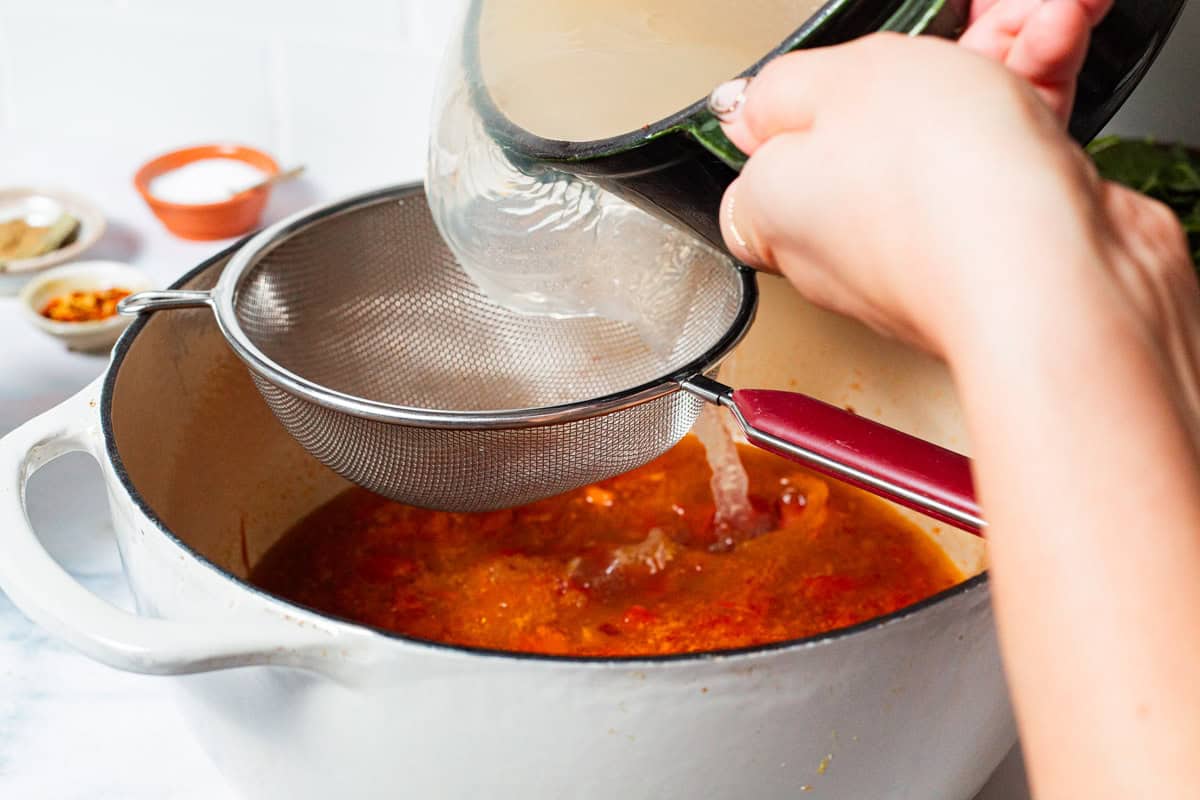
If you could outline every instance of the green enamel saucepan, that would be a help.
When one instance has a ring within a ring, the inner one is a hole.
[[[563,141],[538,137],[507,119],[492,100],[480,75],[477,28],[484,3],[504,0],[473,0],[466,26],[465,65],[473,90],[473,100],[490,135],[503,147],[512,162],[524,169],[536,169],[539,164],[583,176],[650,212],[691,230],[723,250],[717,210],[723,193],[746,159],[726,138],[702,98],[664,118],[623,135],[589,141]],[[1086,142],[1096,135],[1134,89],[1157,55],[1186,0],[1117,0],[1107,17],[1095,31],[1080,81],[1070,129],[1077,141]],[[743,74],[752,75],[774,56],[793,50],[835,44],[877,31],[956,37],[964,26],[970,0],[831,0],[801,26],[782,38],[781,44]]]

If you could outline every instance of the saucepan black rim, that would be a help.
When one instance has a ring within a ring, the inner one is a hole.
[[[932,607],[988,586],[988,573],[984,571],[927,598],[883,616],[876,617],[857,624],[816,635],[747,647],[665,655],[599,656],[570,656],[517,652],[449,644],[402,635],[296,603],[262,589],[230,572],[199,552],[172,531],[134,485],[125,467],[118,449],[112,423],[113,402],[117,378],[134,342],[148,323],[150,315],[143,315],[134,321],[117,343],[104,379],[100,405],[101,425],[106,453],[121,485],[139,510],[155,525],[160,533],[203,566],[256,596],[310,613],[327,620],[371,631],[385,638],[442,652],[460,653],[499,659],[587,665],[693,663],[743,656],[763,655],[785,650],[807,648],[828,644],[904,621]],[[174,282],[170,288],[181,289],[198,276],[230,257],[251,237],[247,237],[201,263]]]
[[[690,105],[666,117],[624,134],[591,141],[569,141],[548,139],[537,136],[509,120],[494,102],[482,79],[477,44],[477,28],[484,0],[473,0],[468,10],[462,46],[463,67],[470,85],[471,99],[489,131],[507,150],[525,159],[565,162],[582,161],[635,149],[679,128],[707,113],[706,98],[701,98]],[[747,76],[755,74],[768,62],[777,56],[805,46],[862,0],[829,0],[775,48],[741,74]],[[884,0],[878,15],[882,21],[888,19],[904,10],[924,9],[932,13],[940,10],[950,0]]]

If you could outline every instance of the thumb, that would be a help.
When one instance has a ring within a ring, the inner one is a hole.
[[[722,199],[720,211],[720,224],[723,237],[727,248],[737,261],[760,270],[777,273],[777,268],[770,253],[763,254],[764,247],[760,242],[756,227],[750,214],[746,196],[741,204],[738,203],[738,193],[744,182],[739,177],[728,186]]]
[[[720,210],[721,229],[729,252],[740,262],[764,271],[776,273],[782,269],[777,248],[788,243],[794,244],[794,236],[801,227],[795,224],[796,220],[805,220],[814,227],[822,227],[822,210],[811,208],[814,202],[820,203],[821,193],[805,191],[798,176],[809,176],[822,186],[829,166],[814,149],[813,139],[802,133],[782,133],[770,138],[749,161],[741,174],[726,190]]]

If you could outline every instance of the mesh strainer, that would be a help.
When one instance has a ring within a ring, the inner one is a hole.
[[[479,511],[521,505],[633,469],[661,455],[689,431],[706,401],[730,407],[753,443],[963,528],[979,528],[966,458],[801,395],[769,391],[734,391],[708,377],[749,328],[758,294],[753,273],[713,253],[692,264],[700,272],[668,312],[685,322],[671,354],[656,354],[629,324],[596,318],[558,319],[513,313],[491,303],[461,270],[437,233],[419,185],[370,193],[289,218],[254,237],[230,260],[212,293],[180,290],[140,293],[122,303],[122,314],[204,305],[213,308],[218,325],[281,423],[315,457],[359,485],[404,503],[452,511]]]

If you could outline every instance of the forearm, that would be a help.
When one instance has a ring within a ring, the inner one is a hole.
[[[1002,644],[1035,790],[1040,798],[1182,797],[1200,783],[1200,471],[1179,376],[1163,346],[1127,306],[1114,281],[1083,264],[1075,270],[1048,263],[1037,273],[1038,287],[993,291],[971,331],[961,331],[947,351],[960,386],[972,435],[978,487],[988,520],[993,584]]]

